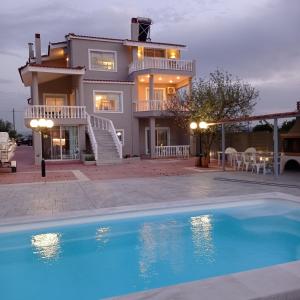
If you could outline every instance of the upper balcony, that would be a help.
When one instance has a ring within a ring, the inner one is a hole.
[[[193,60],[170,59],[164,58],[159,58],[145,57],[145,58],[135,61],[132,62],[129,66],[129,74],[132,74],[133,72],[147,70],[149,73],[149,70],[154,70],[175,71],[179,71],[193,75],[195,74],[195,61]]]

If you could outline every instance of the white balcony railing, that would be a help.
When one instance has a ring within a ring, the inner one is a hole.
[[[136,111],[140,112],[143,111],[160,111],[167,110],[167,105],[166,101],[160,100],[145,100],[143,101],[137,101],[136,104]]]
[[[86,119],[86,107],[84,106],[59,106],[37,105],[31,105],[26,108],[25,113],[25,118],[32,119],[38,118],[51,119]]]
[[[175,59],[155,58],[148,57],[141,60],[133,61],[129,66],[129,74],[136,71],[147,69],[158,69],[169,70],[186,71],[193,72],[194,70],[194,64],[193,60],[181,60]]]
[[[177,158],[189,158],[190,146],[188,145],[177,145],[173,146],[156,146],[155,149],[155,157],[158,158],[176,157]]]

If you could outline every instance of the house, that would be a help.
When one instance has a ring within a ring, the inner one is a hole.
[[[189,143],[189,133],[177,125],[175,119],[166,108],[168,101],[178,93],[189,92],[192,79],[195,75],[195,61],[182,59],[181,55],[187,46],[178,44],[154,42],[150,39],[151,20],[147,18],[131,18],[131,39],[121,39],[79,35],[72,33],[67,34],[64,41],[49,43],[47,55],[41,55],[41,39],[39,34],[35,34],[35,45],[29,42],[29,58],[27,64],[18,69],[23,83],[32,90],[25,114],[25,125],[29,128],[32,120],[50,119],[55,123],[53,128],[33,133],[34,143],[35,163],[39,164],[42,158],[49,160],[78,160],[82,151],[92,148],[98,164],[120,161],[124,156],[140,156],[147,155],[153,157],[168,155],[182,155],[188,151]]]

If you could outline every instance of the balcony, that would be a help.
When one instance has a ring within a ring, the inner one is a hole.
[[[163,111],[167,110],[167,105],[166,101],[160,100],[146,100],[142,101],[138,101],[136,104],[136,112],[153,111]]]
[[[38,105],[31,105],[26,108],[25,113],[25,119],[46,119],[59,120],[74,119],[79,120],[77,119],[82,119],[86,120],[86,107],[84,106],[58,106]]]
[[[156,69],[172,71],[195,72],[195,64],[193,60],[181,60],[175,59],[155,58],[148,57],[141,60],[136,61],[132,62],[129,66],[129,74],[134,73],[132,72],[150,69]]]

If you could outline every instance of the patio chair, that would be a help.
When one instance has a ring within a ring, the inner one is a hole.
[[[248,172],[249,171],[251,167],[253,162],[253,158],[251,154],[249,153],[244,153],[246,152],[242,153],[242,170],[244,170]]]
[[[266,158],[262,157],[258,157],[256,154],[255,159],[255,161],[253,161],[252,168],[252,173],[256,172],[258,175],[259,173],[262,168],[264,176],[266,173]]]
[[[234,166],[235,164],[235,162],[237,151],[235,148],[229,147],[227,149],[226,147],[225,154],[226,155],[228,156],[228,161],[229,161],[231,166]]]
[[[236,153],[235,162],[235,169],[238,171],[242,170],[242,168],[243,158],[241,153]]]

